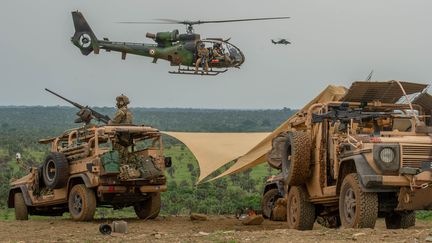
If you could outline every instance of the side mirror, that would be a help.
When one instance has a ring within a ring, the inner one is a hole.
[[[165,167],[168,168],[172,166],[172,158],[170,157],[165,157],[164,159]]]

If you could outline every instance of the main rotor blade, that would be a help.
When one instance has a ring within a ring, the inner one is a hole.
[[[134,24],[184,24],[189,25],[187,24],[198,22],[196,21],[182,21],[171,19],[154,19],[158,21],[126,21],[118,22],[116,23]]]
[[[238,22],[251,21],[253,21],[272,20],[283,19],[288,19],[291,17],[268,17],[264,18],[256,18],[240,19],[220,20],[208,20],[200,21],[202,20],[194,21],[187,21],[189,20],[182,21],[171,19],[155,19],[161,21],[159,22],[139,21],[123,22],[119,22],[117,23],[130,24],[175,24],[194,25],[198,24],[215,23]]]
[[[168,19],[160,18],[162,19],[157,19],[155,20],[163,21],[168,23],[172,23],[183,24],[186,22],[191,22],[189,21],[183,21],[172,19]]]
[[[193,24],[198,24],[213,23],[217,23],[234,22],[252,21],[270,20],[283,19],[288,19],[291,17],[268,17],[266,18],[256,18],[240,19],[222,20],[204,21],[195,21],[197,22]]]
[[[116,22],[116,23],[123,24],[171,24],[173,23],[163,22],[147,21],[124,21],[120,22]]]

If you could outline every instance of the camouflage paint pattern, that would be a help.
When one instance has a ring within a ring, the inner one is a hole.
[[[182,65],[192,67],[195,65],[197,43],[201,41],[210,44],[218,42],[227,46],[229,52],[232,56],[233,62],[226,62],[219,60],[209,61],[209,68],[222,68],[239,67],[245,60],[244,56],[240,49],[228,42],[222,39],[214,40],[201,40],[199,34],[190,33],[184,34],[179,34],[178,30],[167,32],[159,32],[155,34],[148,33],[146,36],[154,40],[156,44],[137,43],[129,42],[117,42],[111,41],[106,38],[99,40],[95,35],[81,13],[77,11],[72,13],[75,28],[75,32],[71,39],[72,43],[79,48],[83,55],[88,55],[92,52],[98,54],[100,49],[106,50],[107,52],[114,51],[122,53],[122,59],[125,59],[127,54],[139,55],[153,58],[153,64],[159,59],[168,60],[172,66],[177,66]]]

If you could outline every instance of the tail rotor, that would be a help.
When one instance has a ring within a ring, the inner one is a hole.
[[[72,14],[72,18],[74,23],[75,31],[74,35],[72,36],[71,41],[74,45],[78,47],[83,55],[89,55],[93,50],[95,54],[99,54],[99,44],[97,39],[81,12],[75,10]]]

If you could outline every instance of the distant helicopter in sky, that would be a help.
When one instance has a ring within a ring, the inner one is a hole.
[[[167,19],[161,19],[157,22],[119,22],[127,24],[181,24],[186,25],[186,33],[180,34],[178,30],[169,31],[167,32],[147,33],[146,37],[155,41],[155,44],[123,42],[118,42],[110,41],[108,38],[98,39],[80,11],[74,11],[72,14],[75,30],[74,34],[71,38],[71,42],[78,47],[83,55],[88,55],[92,52],[98,54],[100,49],[104,49],[108,52],[113,51],[120,52],[122,59],[125,59],[127,54],[131,54],[145,56],[152,58],[154,64],[159,59],[167,60],[171,66],[177,66],[178,70],[168,72],[174,74],[187,74],[210,75],[215,75],[226,72],[230,68],[238,68],[245,62],[245,56],[239,48],[229,42],[230,39],[216,38],[211,38],[201,39],[199,34],[194,33],[193,25],[213,23],[220,23],[250,21],[266,20],[287,19],[291,17],[279,17],[261,18],[241,19],[202,21],[182,21]],[[208,63],[209,69],[207,73],[194,71],[196,61],[198,60],[197,49],[202,45],[208,49],[209,55],[206,60],[201,60],[200,66],[204,64],[203,61]],[[215,47],[221,55],[215,55]]]
[[[271,39],[271,42],[276,45],[277,44],[282,44],[286,45],[288,44],[292,44],[291,42],[283,38],[278,38],[280,39]]]

